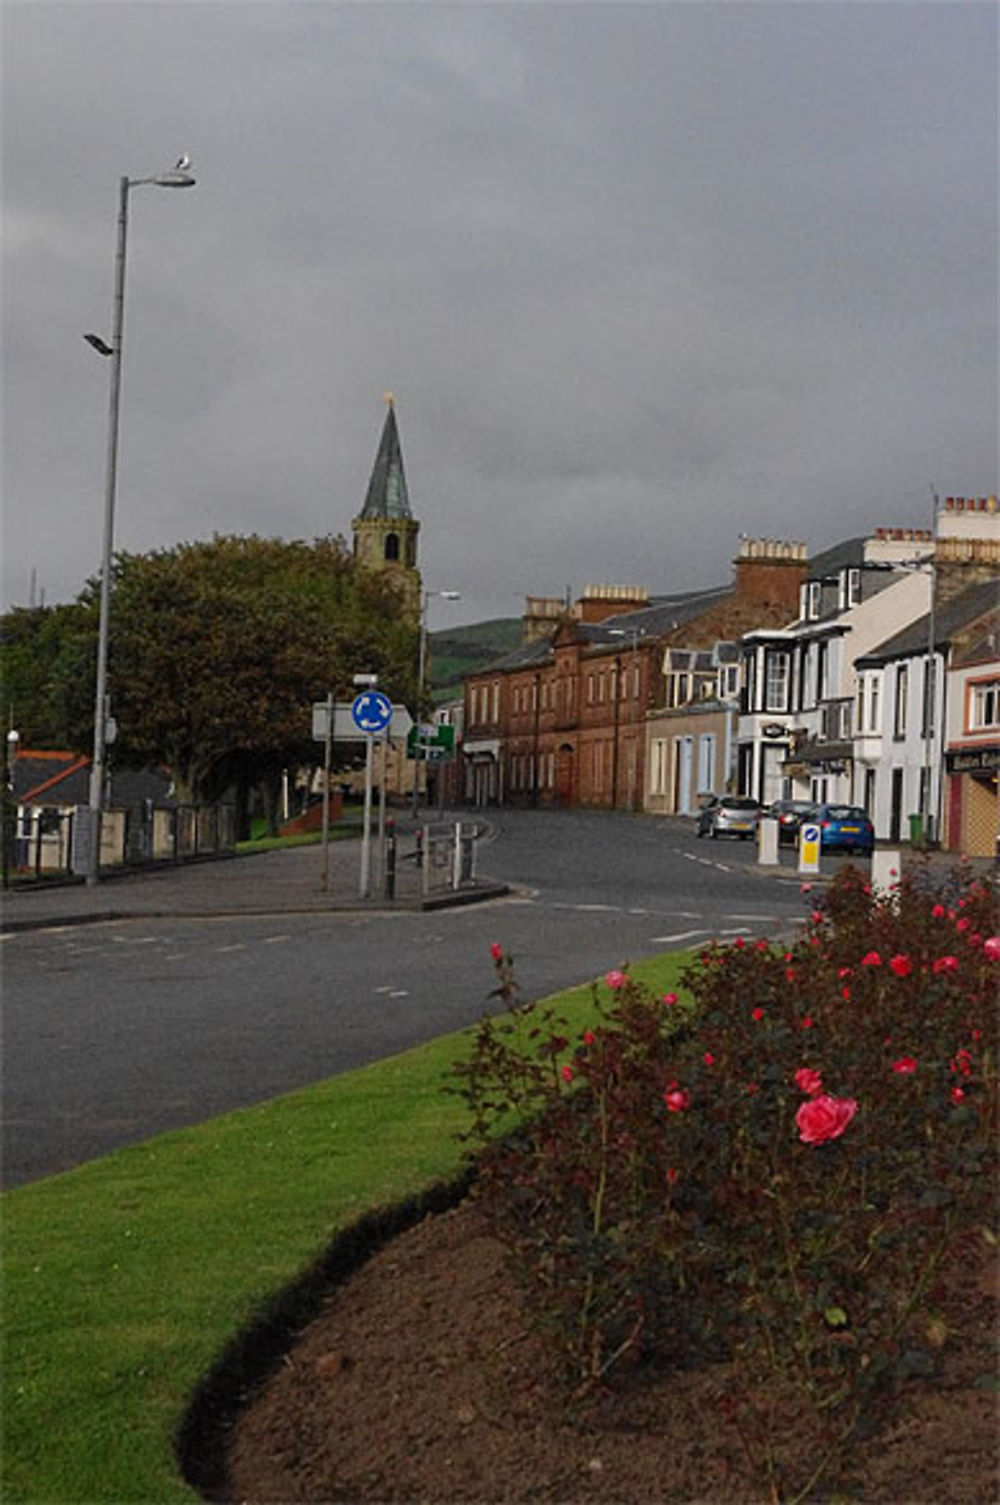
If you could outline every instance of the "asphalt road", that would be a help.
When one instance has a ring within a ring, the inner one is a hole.
[[[479,871],[517,886],[510,898],[431,913],[358,913],[124,920],[8,935],[4,941],[3,1185],[11,1186],[42,1177],[167,1129],[187,1125],[372,1061],[476,1020],[485,1009],[493,978],[488,946],[498,940],[513,956],[524,991],[537,996],[604,973],[609,967],[718,936],[759,935],[786,928],[802,917],[803,897],[790,853],[781,872],[758,869],[753,843],[696,841],[692,823],[574,812],[501,812],[480,855]]]

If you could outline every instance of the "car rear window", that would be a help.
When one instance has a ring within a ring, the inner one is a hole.
[[[828,816],[834,820],[859,822],[867,819],[865,812],[858,808],[839,805],[832,805],[827,807]]]

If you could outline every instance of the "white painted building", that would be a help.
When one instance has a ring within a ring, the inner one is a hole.
[[[802,591],[799,620],[782,629],[751,632],[742,639],[743,695],[738,735],[738,789],[767,803],[779,797],[842,801],[863,806],[874,819],[877,838],[898,841],[925,833],[940,838],[945,784],[944,723],[953,702],[948,679],[953,659],[952,632],[960,643],[970,611],[984,613],[1000,599],[1000,514],[994,497],[972,501],[949,497],[937,515],[936,530],[879,529],[871,539],[850,541],[817,558]],[[962,786],[977,802],[976,829],[986,820],[983,789],[992,777],[995,799],[995,768],[982,767],[976,790]],[[981,699],[989,708],[989,669]],[[928,649],[935,644],[933,670]],[[958,801],[953,785],[947,798]]]

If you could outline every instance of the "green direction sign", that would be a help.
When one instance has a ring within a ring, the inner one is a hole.
[[[439,761],[454,756],[455,728],[446,724],[436,725],[420,724],[414,726],[410,731],[407,738],[407,756]]]

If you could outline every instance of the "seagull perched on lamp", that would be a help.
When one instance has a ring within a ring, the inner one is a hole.
[[[175,171],[183,172],[187,172],[190,168],[192,164],[192,160],[189,154],[183,153],[176,163]]]

